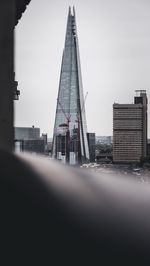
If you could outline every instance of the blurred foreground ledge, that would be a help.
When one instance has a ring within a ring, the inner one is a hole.
[[[71,168],[57,163],[51,160],[27,154],[17,155],[2,151],[0,151],[1,173],[1,183],[0,187],[1,203],[1,241],[3,249],[2,254],[11,254],[15,260],[31,260],[45,264],[46,260],[49,264],[53,259],[58,266],[60,260],[68,265],[72,265],[72,261],[81,265],[84,263],[104,262],[102,265],[110,265],[110,262],[120,264],[121,260],[131,265],[132,262],[138,265],[149,262],[150,258],[149,250],[150,240],[150,187],[132,180],[117,177],[112,175],[102,174],[94,174],[75,168]]]

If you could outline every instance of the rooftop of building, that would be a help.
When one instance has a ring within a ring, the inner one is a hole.
[[[41,129],[38,127],[33,126],[31,127],[15,127],[15,129],[23,129],[21,130],[26,129]]]
[[[130,108],[128,109],[133,108],[141,108],[142,106],[142,104],[135,104],[133,103],[129,104],[125,104],[115,103],[114,102],[113,107],[121,109],[120,108],[124,109],[122,108]]]

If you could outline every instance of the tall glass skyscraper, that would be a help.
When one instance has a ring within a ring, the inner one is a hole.
[[[72,14],[71,9],[69,6],[69,11],[67,25],[66,36],[65,41],[65,45],[63,53],[61,70],[59,88],[57,102],[55,122],[54,129],[52,154],[53,158],[59,159],[65,163],[68,163],[73,165],[89,161],[89,150],[87,138],[87,129],[85,111],[85,99],[83,95],[83,90],[81,72],[79,50],[77,34],[75,13],[75,9],[73,7],[73,12]]]

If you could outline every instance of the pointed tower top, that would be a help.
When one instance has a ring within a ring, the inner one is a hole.
[[[74,5],[72,9],[70,5],[69,7],[68,16],[74,16],[75,18],[75,8]],[[72,13],[72,11],[73,11],[73,12]]]
[[[75,7],[73,5],[73,14],[75,18]]]
[[[70,17],[71,13],[71,7],[69,5],[69,9],[68,14]]]

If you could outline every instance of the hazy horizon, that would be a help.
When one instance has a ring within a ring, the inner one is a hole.
[[[39,0],[32,0],[18,25],[16,29],[16,59],[15,63],[16,71],[16,79],[19,83],[18,89],[21,91],[20,100],[15,102],[15,126],[36,127],[40,127],[42,133],[48,133],[48,137],[52,137],[53,131],[56,107],[56,102],[59,83],[62,54],[64,46],[67,18],[69,6],[75,6],[77,21],[77,29],[78,33],[84,96],[88,90],[88,96],[85,104],[88,132],[94,132],[99,136],[103,136],[112,135],[112,128],[113,122],[112,118],[113,110],[112,106],[114,102],[123,103],[133,103],[136,88],[137,89],[147,89],[148,101],[150,98],[150,77],[149,73],[150,69],[150,18],[149,14],[150,8],[150,2],[147,0],[115,0],[71,1],[73,0],[55,1],[45,0],[44,4]],[[148,123],[149,121],[150,111],[148,107]],[[150,128],[148,132],[150,138]]]

